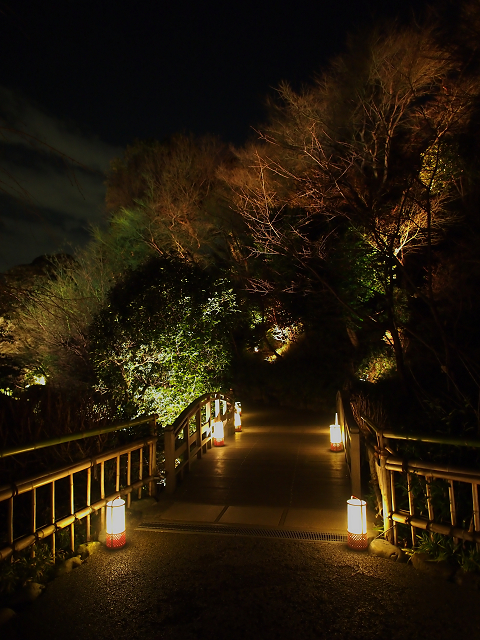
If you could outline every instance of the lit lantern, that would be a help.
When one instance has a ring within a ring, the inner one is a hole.
[[[241,403],[239,402],[235,402],[235,409],[234,422],[235,432],[240,432],[242,431],[241,418]]]
[[[119,548],[125,545],[126,540],[125,511],[125,501],[118,496],[113,500],[106,503],[106,546],[110,548]]]
[[[330,447],[331,451],[342,451],[343,449],[342,434],[341,427],[338,423],[338,414],[335,414],[335,424],[330,426]]]
[[[214,446],[224,446],[224,427],[223,422],[218,416],[214,423],[213,430],[213,442]]]
[[[351,549],[364,550],[368,547],[367,530],[366,505],[365,501],[352,496],[351,499],[347,500],[347,535],[347,544]]]

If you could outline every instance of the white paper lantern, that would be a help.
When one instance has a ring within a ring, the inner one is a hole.
[[[347,502],[347,543],[350,548],[359,550],[363,550],[368,547],[367,528],[366,505],[365,501],[352,496]]]
[[[213,431],[213,442],[214,446],[224,446],[224,429],[223,420],[218,419],[214,422]]]
[[[335,414],[335,424],[330,426],[330,451],[342,451],[343,449],[342,432],[341,427],[338,423],[338,414]]]
[[[125,501],[118,496],[118,497],[111,501],[107,502],[106,507],[106,546],[110,548],[119,548],[125,545],[126,540],[125,511]]]

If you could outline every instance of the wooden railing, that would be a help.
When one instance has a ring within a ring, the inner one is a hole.
[[[151,435],[82,461],[64,467],[50,473],[40,475],[0,487],[0,505],[6,513],[6,545],[0,549],[0,560],[8,558],[12,553],[21,551],[42,540],[49,539],[53,557],[55,557],[56,537],[57,532],[66,529],[70,534],[70,549],[74,552],[75,540],[75,527],[85,518],[85,534],[88,542],[91,538],[91,516],[100,510],[102,530],[105,523],[105,504],[119,495],[125,495],[129,507],[133,491],[137,491],[140,499],[143,486],[149,486],[150,496],[155,494],[157,433],[155,415],[107,427],[80,433],[1,451],[0,459],[60,443],[126,429],[149,423]],[[67,515],[57,516],[57,512],[65,507],[57,504],[58,486],[63,479],[69,484],[63,487],[64,497],[67,489],[69,506]],[[115,460],[114,479],[115,491],[107,496],[106,463]],[[22,505],[21,517],[15,520],[18,503],[25,498],[27,493],[31,496],[29,526],[25,526],[25,501]],[[47,512],[49,523],[38,524],[39,515],[38,492],[44,488],[49,495],[42,495],[42,512]],[[92,503],[92,484],[101,498]],[[76,510],[76,504],[81,501],[84,506]],[[79,500],[80,487],[85,497]],[[146,449],[148,454],[146,466],[144,462]],[[23,531],[16,531],[15,522],[18,528],[22,527]],[[134,468],[136,479],[131,477]],[[145,465],[149,472],[145,476]]]
[[[403,459],[396,454],[394,441],[407,440],[457,446],[480,447],[480,441],[457,438],[412,434],[410,435],[379,429],[366,417],[362,416],[364,424],[376,439],[376,471],[382,497],[382,506],[385,537],[397,544],[399,523],[409,525],[412,545],[416,544],[416,529],[442,534],[458,540],[473,542],[480,546],[480,521],[478,488],[480,484],[480,470],[426,461]],[[443,501],[448,499],[449,523],[444,521],[435,513],[434,502],[434,491],[441,491]],[[398,488],[403,485],[408,499],[408,508],[402,508]],[[460,494],[462,499],[462,518],[459,517],[458,500]],[[423,508],[419,508],[420,493],[424,493],[425,501]],[[464,520],[467,526],[459,526],[460,520]],[[417,512],[424,511],[427,517]]]
[[[336,398],[336,404],[337,412],[342,431],[342,438],[344,445],[345,456],[351,479],[352,495],[358,498],[362,498],[361,477],[360,431],[358,426],[352,415],[349,404],[343,402],[342,394],[338,390]]]
[[[178,477],[182,478],[185,472],[190,470],[191,463],[194,459],[199,458],[211,448],[213,439],[212,428],[214,419],[221,419],[224,425],[225,435],[231,435],[234,431],[234,401],[233,397],[220,393],[207,393],[192,402],[178,417],[172,425],[166,427],[164,435],[166,487],[167,493],[174,493]]]
[[[0,551],[0,560],[6,559],[14,553],[24,550],[38,542],[47,539],[55,557],[56,535],[61,530],[69,530],[71,552],[75,547],[75,529],[84,519],[86,541],[92,537],[91,516],[99,511],[101,519],[100,528],[105,529],[105,504],[118,496],[125,496],[129,508],[133,492],[137,491],[140,500],[143,487],[148,486],[150,495],[155,495],[158,476],[156,465],[157,450],[156,415],[146,417],[115,425],[0,451],[0,459],[34,450],[93,436],[126,429],[149,423],[151,435],[54,471],[0,487],[0,505],[6,516],[6,544]],[[193,401],[164,432],[165,442],[165,458],[166,490],[171,493],[175,489],[177,477],[189,470],[193,459],[201,457],[212,445],[213,420],[223,420],[226,436],[234,433],[234,402],[232,397],[219,393],[208,393]],[[62,505],[66,503],[64,494],[68,493],[68,510],[59,516],[57,511],[65,510],[57,498],[58,487],[62,481],[69,484],[62,487],[63,491]],[[20,517],[15,518],[19,501],[29,495],[30,499],[27,508],[31,516],[25,517],[25,500],[21,506]],[[111,461],[115,469],[109,469],[109,474],[114,480],[109,487],[106,481],[106,467]],[[39,523],[39,502],[43,505],[40,511],[48,513],[48,522]],[[93,489],[101,497],[92,503]],[[44,492],[38,501],[38,491]]]

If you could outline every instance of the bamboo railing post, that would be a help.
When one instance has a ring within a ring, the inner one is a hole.
[[[165,457],[166,489],[166,493],[171,494],[175,491],[176,484],[175,463],[175,434],[173,430],[173,425],[169,425],[165,430],[164,439]]]
[[[139,447],[139,480],[143,480],[143,447]],[[142,487],[140,486],[138,490],[138,499],[140,500],[142,496]]]
[[[391,511],[394,512],[396,511],[396,502],[395,483],[394,472],[389,472],[390,476],[390,485],[391,507]],[[393,542],[396,546],[398,542],[398,528],[397,523],[393,520]]]
[[[120,489],[120,455],[116,455],[116,476],[115,491],[118,493]]]
[[[184,470],[186,466],[187,472],[190,472],[190,465],[191,461],[190,450],[190,419],[188,418],[184,424],[183,431],[184,443],[186,443],[186,459],[187,457],[186,465],[182,467],[181,474],[181,478],[183,479]]]
[[[127,486],[130,486],[131,482],[131,452],[130,450],[127,454]],[[131,495],[130,491],[127,495],[127,508],[130,508],[131,504]]]
[[[105,463],[102,459],[100,467],[100,495],[102,500],[106,499],[105,498]],[[106,526],[105,519],[105,505],[101,509],[101,530],[104,531]]]
[[[91,471],[92,469],[90,466],[87,470],[87,481],[86,500],[86,504],[89,508],[91,504],[91,483],[92,475]],[[89,513],[86,517],[86,539],[89,543],[91,539],[91,517]]]
[[[201,416],[201,407],[199,407],[195,414],[195,428],[196,436],[197,458],[201,460],[202,454],[202,439]]]
[[[456,504],[455,497],[453,480],[450,480],[448,489],[449,491],[450,513],[452,526],[455,527],[457,523],[456,512]],[[454,537],[454,544],[458,544],[459,540],[457,537]]]
[[[211,413],[211,403],[210,399],[209,399],[205,406],[206,408],[206,423],[208,423],[208,431],[209,437],[206,446],[207,449],[210,449],[212,446],[212,434]]]
[[[472,492],[473,512],[474,532],[480,532],[480,518],[479,503],[478,488],[478,484],[472,481]],[[477,541],[477,550],[480,550],[480,545]]]
[[[13,525],[14,519],[13,515],[14,511],[14,501],[13,496],[8,499],[7,528],[7,540],[10,547],[13,545],[14,535],[14,527]]]
[[[74,490],[73,473],[69,474],[70,494],[70,515],[73,515],[75,513],[74,502]],[[72,553],[75,551],[75,526],[73,521],[70,526],[70,546]]]
[[[407,471],[407,488],[409,504],[409,511],[410,517],[414,517],[415,513],[414,499],[415,497],[413,493],[411,481],[411,473]],[[412,524],[411,526],[412,547],[415,547],[416,541],[416,529]]]
[[[149,469],[149,475],[153,477],[157,475],[157,440],[155,439],[151,446],[150,450]],[[156,416],[153,416],[152,420],[150,423],[150,435],[157,436],[157,427]],[[150,497],[154,497],[156,494],[156,486],[155,481],[153,478],[149,485],[149,493]]]
[[[36,489],[35,486],[32,490],[32,502],[31,525],[31,533],[34,534],[36,533],[36,503],[37,505],[36,496]],[[36,548],[32,547],[31,556],[33,559],[35,556],[35,549]]]
[[[56,519],[55,514],[55,481],[52,481],[51,486],[51,494],[50,499],[51,497],[51,524],[55,526]],[[55,563],[56,549],[56,533],[54,528],[52,535],[52,539],[51,546],[53,562]]]
[[[385,448],[384,438],[382,433],[379,433],[378,440],[379,448],[380,452],[379,456],[380,460],[379,483],[382,495],[382,507],[385,537],[388,541],[392,542],[392,529],[393,521],[391,515],[392,511],[391,504],[391,480],[389,476],[389,472],[386,468],[386,461],[388,457],[388,453]]]
[[[361,479],[361,471],[360,448],[360,434],[358,430],[355,432],[348,430],[350,434],[350,468],[352,488],[352,495],[362,498]]]
[[[426,477],[426,492],[427,502],[428,518],[430,522],[434,522],[434,512],[432,500],[430,483],[433,481],[433,477],[431,475],[430,477]],[[431,534],[432,538],[433,534]]]

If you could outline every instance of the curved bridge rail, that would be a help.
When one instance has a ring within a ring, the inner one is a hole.
[[[107,427],[34,443],[20,448],[13,448],[0,452],[0,458],[75,440],[126,429],[149,423],[151,436],[110,450],[56,470],[0,487],[0,513],[6,514],[6,525],[1,525],[6,531],[6,546],[0,549],[0,561],[9,557],[14,553],[21,551],[42,540],[49,538],[53,558],[55,554],[57,530],[69,529],[71,552],[75,550],[75,527],[85,518],[85,531],[87,542],[91,539],[91,515],[100,510],[102,530],[105,524],[105,504],[119,495],[125,495],[130,506],[132,492],[137,491],[140,499],[143,486],[148,485],[150,496],[155,494],[156,466],[156,414]],[[25,523],[25,497],[30,493],[30,523]],[[68,508],[58,500],[59,492],[64,495],[68,492]],[[48,495],[43,494],[40,501],[37,492],[46,486]],[[45,517],[45,511],[49,522],[38,523],[39,517]],[[92,503],[94,493],[101,498]],[[18,510],[20,515],[14,518]],[[135,482],[131,476],[136,476]],[[59,489],[60,481],[63,486]]]
[[[343,402],[342,394],[338,390],[336,398],[336,404],[337,412],[342,431],[342,438],[344,445],[345,456],[350,475],[352,488],[352,495],[358,498],[362,498],[361,479],[361,464],[360,441],[360,430],[351,412],[349,404]]]
[[[177,477],[183,478],[184,473],[190,471],[190,466],[195,458],[199,458],[211,448],[213,439],[212,428],[213,419],[221,419],[224,424],[225,435],[231,435],[234,431],[234,401],[231,396],[220,393],[206,393],[191,403],[178,417],[172,425],[166,427],[164,435],[165,449],[165,463],[166,489],[167,493],[173,493],[176,487]]]
[[[75,551],[75,532],[81,521],[88,542],[92,536],[91,516],[100,511],[102,530],[105,526],[105,504],[119,495],[125,497],[129,507],[133,493],[138,491],[138,500],[142,497],[142,489],[148,485],[150,496],[155,495],[158,476],[157,465],[157,440],[156,414],[122,423],[0,451],[0,459],[10,456],[71,441],[135,427],[146,423],[150,424],[150,436],[104,452],[94,457],[45,473],[0,487],[0,561],[43,540],[48,539],[54,557],[56,546],[56,533],[62,530],[69,530],[71,551]],[[234,403],[232,397],[219,393],[207,393],[191,403],[165,431],[166,492],[174,492],[177,476],[182,476],[196,456],[200,458],[212,445],[212,418],[223,420],[226,435],[230,435],[234,429]],[[42,518],[48,521],[38,522]]]
[[[392,431],[379,429],[365,416],[361,416],[363,422],[376,439],[376,473],[382,497],[382,506],[385,537],[396,543],[398,536],[398,524],[404,524],[410,527],[412,546],[416,545],[417,529],[452,537],[455,542],[464,541],[475,543],[480,550],[480,502],[479,498],[480,470],[421,460],[405,459],[397,454],[395,441],[407,440],[437,444],[447,444],[451,446],[480,448],[480,440],[416,434],[396,433]],[[435,513],[434,504],[434,493],[440,490],[449,502],[449,523],[443,513]],[[398,482],[407,488],[408,504],[402,506]],[[467,514],[466,522],[467,526],[459,526],[462,519],[457,511],[462,502],[463,515]],[[424,503],[419,513],[419,501]]]

